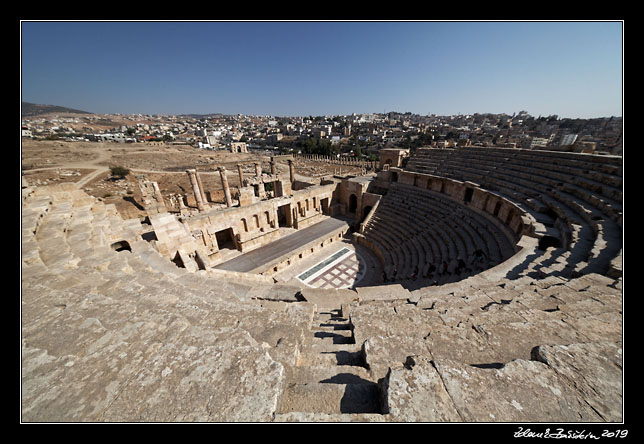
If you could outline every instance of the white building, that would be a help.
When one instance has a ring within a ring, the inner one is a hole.
[[[128,137],[122,133],[108,133],[104,134],[93,134],[88,136],[91,141],[108,142],[116,142],[120,143],[131,142],[135,142],[136,139]]]
[[[561,139],[559,146],[566,146],[573,145],[577,139],[578,135],[576,134],[565,134]]]
[[[533,148],[539,147],[543,148],[547,147],[549,140],[548,138],[537,137],[533,137],[530,143],[530,149],[535,149]]]

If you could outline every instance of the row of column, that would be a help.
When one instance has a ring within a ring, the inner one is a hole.
[[[185,171],[188,174],[198,208],[200,212],[205,210],[207,203],[205,192],[200,176],[196,169],[189,169]],[[222,166],[217,168],[219,172],[224,192],[225,200],[227,207],[232,207],[232,200],[229,186],[226,174],[226,168]],[[293,160],[289,159],[290,182],[293,183],[295,179],[295,170]],[[262,177],[261,165],[260,163],[255,163],[255,171],[256,177]],[[243,184],[244,178],[241,164],[237,165],[240,184]],[[275,162],[271,159],[271,174],[276,175],[276,167]]]
[[[288,159],[289,167],[290,181],[292,184],[295,180],[295,168],[294,164],[293,159]],[[257,178],[261,178],[262,174],[261,168],[261,164],[257,162],[254,163],[255,169],[255,175]],[[271,171],[271,175],[277,175],[276,163],[272,158],[270,164]],[[238,169],[239,179],[242,184],[244,179],[242,169],[242,164],[237,164]]]
[[[196,169],[190,169],[186,170],[187,175],[188,174],[193,191],[197,205],[199,211],[205,211],[205,204],[207,201],[204,189],[199,176]]]
[[[298,158],[307,160],[320,161],[335,164],[343,165],[356,166],[370,166],[375,169],[376,165],[376,161],[362,160],[358,160],[340,157],[328,156],[313,154],[294,154]]]

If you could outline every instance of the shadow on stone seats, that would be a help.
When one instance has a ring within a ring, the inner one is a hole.
[[[127,251],[131,252],[132,250],[130,245],[127,241],[123,240],[121,241],[115,242],[111,244],[111,248],[116,251],[116,252]]]

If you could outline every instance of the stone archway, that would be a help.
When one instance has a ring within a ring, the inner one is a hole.
[[[357,208],[357,197],[355,194],[351,194],[349,198],[349,213],[355,213]]]

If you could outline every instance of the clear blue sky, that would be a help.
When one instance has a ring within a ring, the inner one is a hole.
[[[290,116],[323,115],[397,111],[424,114],[512,113],[524,110],[535,116],[556,114],[562,117],[622,116],[623,46],[623,22],[21,22],[22,101],[63,106],[99,113],[136,113],[159,114],[212,113]]]

